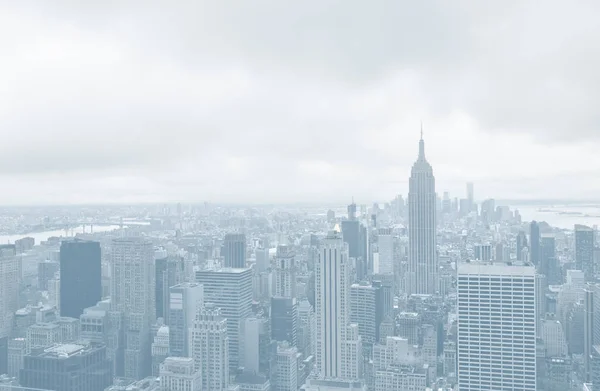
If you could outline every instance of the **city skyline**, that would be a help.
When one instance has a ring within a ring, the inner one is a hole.
[[[418,123],[423,119],[431,163],[437,167],[438,190],[463,195],[465,181],[476,183],[476,197],[600,199],[600,186],[593,179],[600,170],[600,159],[594,156],[599,144],[594,102],[599,81],[593,63],[598,60],[598,26],[594,23],[599,5],[580,4],[563,7],[553,1],[537,8],[531,1],[503,3],[501,10],[472,3],[463,11],[437,1],[432,8],[412,2],[389,3],[383,0],[362,8],[361,2],[301,3],[288,10],[264,0],[249,10],[242,2],[231,8],[204,2],[178,2],[179,8],[165,14],[166,2],[156,2],[154,7],[77,5],[64,1],[30,7],[16,3],[2,6],[0,41],[10,54],[0,66],[0,81],[5,87],[0,95],[4,141],[0,149],[0,180],[13,190],[0,195],[0,204],[196,201],[231,202],[343,201],[350,194],[361,200],[388,199],[399,193],[406,194],[405,174],[412,161],[412,144],[418,137]],[[313,29],[301,21],[314,17]],[[331,21],[347,27],[333,30]],[[265,10],[274,16],[264,20]]]

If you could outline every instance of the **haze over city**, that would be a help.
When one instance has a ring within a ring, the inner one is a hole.
[[[450,3],[441,1],[308,1],[284,4],[274,0],[219,2],[212,1],[144,2],[5,2],[0,11],[0,44],[4,50],[0,66],[0,168],[0,180],[9,191],[1,192],[0,204],[43,204],[196,201],[261,203],[284,202],[345,202],[351,195],[361,202],[382,201],[407,191],[407,179],[422,121],[430,159],[435,168],[439,191],[463,192],[465,181],[477,182],[477,198],[524,199],[598,199],[600,164],[597,102],[600,89],[600,28],[596,20],[600,6],[594,2],[523,1]]]

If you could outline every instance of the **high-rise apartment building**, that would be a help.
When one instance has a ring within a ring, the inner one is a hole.
[[[409,294],[435,294],[437,286],[438,265],[436,241],[436,203],[435,180],[431,166],[425,157],[424,142],[421,136],[419,143],[419,153],[417,161],[413,165],[409,182],[409,194],[408,198],[409,218],[408,232],[409,236],[409,247],[408,290]]]
[[[60,314],[63,316],[78,318],[83,314],[84,309],[95,305],[102,297],[101,249],[99,242],[76,239],[62,241],[60,249]]]
[[[239,363],[239,346],[240,324],[242,320],[251,316],[252,312],[252,270],[248,268],[224,268],[220,269],[206,269],[196,271],[196,281],[204,286],[204,299],[205,303],[213,303],[216,307],[220,308],[220,313],[227,321],[227,328],[229,339],[229,352],[228,356],[231,371],[235,371]]]
[[[595,271],[594,268],[593,258],[594,248],[594,230],[587,226],[576,224],[574,228],[575,232],[575,263],[576,269],[584,271],[585,280],[589,281],[593,280]]]
[[[198,309],[204,302],[204,290],[202,285],[198,283],[182,283],[169,288],[169,304],[168,311],[169,341],[170,347],[169,352],[170,356],[181,357],[189,357],[189,330],[193,323]]]
[[[155,266],[153,243],[143,238],[119,238],[112,241],[111,288],[111,306],[113,311],[120,311],[123,315],[123,321],[124,377],[139,380],[151,374],[151,347],[152,339],[150,326],[155,320]]]
[[[227,320],[221,315],[221,310],[211,303],[205,303],[198,311],[190,332],[190,352],[194,362],[194,369],[199,373],[202,380],[202,390],[221,391],[226,390],[229,384],[228,331]]]
[[[231,234],[226,234],[223,245],[224,266],[234,268],[246,268],[246,238],[245,234],[239,234],[229,233]]]
[[[500,263],[494,264],[478,262],[463,262],[458,265],[458,325],[457,329],[458,341],[458,384],[461,391],[493,390],[498,391],[536,391],[536,334],[535,295],[535,270],[533,266],[512,265]]]
[[[319,257],[315,269],[315,299],[316,321],[316,364],[315,369],[320,378],[356,379],[361,375],[361,363],[362,345],[358,330],[358,325],[350,325],[350,302],[351,266],[348,254],[348,246],[342,239],[338,232],[333,231],[322,241],[319,251]]]

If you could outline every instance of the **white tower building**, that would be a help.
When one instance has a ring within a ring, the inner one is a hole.
[[[436,242],[436,206],[437,198],[435,190],[435,180],[431,166],[425,158],[424,143],[422,136],[419,142],[419,155],[417,160],[413,165],[409,182],[408,206],[409,210],[409,224],[408,228],[409,238],[409,261],[407,277],[407,289],[409,294],[435,294],[437,285],[438,264]]]
[[[362,346],[357,325],[350,325],[350,308],[351,264],[348,255],[348,245],[344,243],[339,232],[332,232],[323,241],[319,251],[319,257],[315,270],[316,344],[316,370],[320,378],[329,379],[333,378],[340,379],[356,378],[361,375],[359,368]]]
[[[535,268],[531,266],[510,265],[501,263],[493,264],[486,262],[463,262],[458,264],[458,385],[461,390],[477,391],[490,390],[502,391],[515,390],[536,391],[536,339],[535,290]]]

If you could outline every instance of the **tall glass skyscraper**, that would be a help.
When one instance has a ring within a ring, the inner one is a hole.
[[[85,308],[91,307],[95,305],[101,300],[102,296],[101,255],[101,250],[99,242],[76,239],[63,241],[60,248],[60,315],[66,317],[79,318],[83,313]]]
[[[436,203],[435,180],[432,168],[425,157],[424,142],[422,136],[419,142],[419,153],[417,161],[413,165],[409,182],[409,193],[408,197],[409,211],[409,263],[407,279],[407,289],[409,294],[432,294],[436,292],[437,284],[438,265],[436,245]]]

